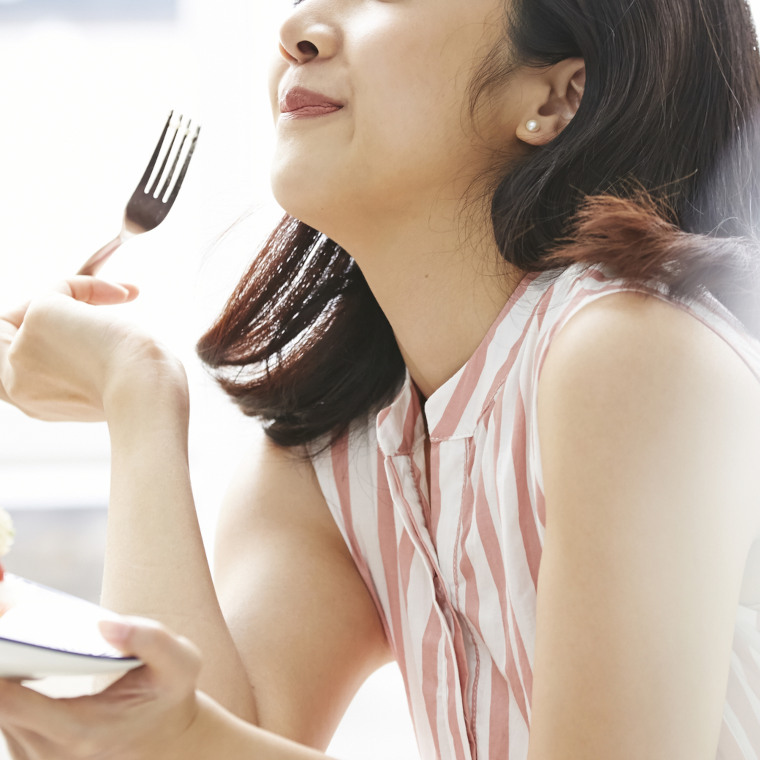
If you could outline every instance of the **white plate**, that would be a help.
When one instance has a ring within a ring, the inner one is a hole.
[[[0,677],[19,678],[39,678],[64,675],[90,675],[125,672],[142,664],[137,658],[125,657],[102,637],[97,626],[99,620],[120,618],[115,613],[76,597],[34,583],[7,573],[0,587]]]

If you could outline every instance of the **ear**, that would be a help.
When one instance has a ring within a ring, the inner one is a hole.
[[[546,145],[558,135],[573,119],[580,105],[585,86],[586,71],[584,59],[571,57],[545,69],[531,69],[525,71],[524,94],[522,116],[516,128],[516,138],[530,145],[537,146]]]

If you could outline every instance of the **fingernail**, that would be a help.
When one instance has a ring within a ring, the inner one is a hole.
[[[99,625],[101,633],[108,641],[114,644],[124,644],[132,630],[131,624],[115,620],[100,620]]]

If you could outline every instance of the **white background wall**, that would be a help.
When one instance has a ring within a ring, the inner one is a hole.
[[[291,8],[288,0],[265,3],[246,0],[181,0],[177,23],[79,25],[49,18],[38,23],[0,26],[0,105],[0,306],[14,304],[72,272],[93,251],[118,232],[123,206],[139,177],[170,107],[190,114],[204,125],[197,153],[180,199],[166,222],[155,232],[129,243],[106,268],[102,275],[134,282],[143,288],[139,302],[118,309],[162,338],[186,363],[192,384],[191,463],[200,519],[206,536],[210,540],[220,495],[245,441],[251,436],[252,423],[242,418],[205,377],[193,355],[193,342],[214,316],[260,240],[280,215],[268,195],[267,168],[272,129],[265,87],[267,61],[276,49],[277,20]],[[26,419],[14,410],[0,407],[0,506],[11,508],[106,505],[108,493],[108,440],[103,425],[45,424]],[[373,678],[358,697],[330,750],[341,758],[415,758],[416,754],[400,678],[390,666]],[[213,247],[220,233],[251,208],[254,214],[223,247]]]

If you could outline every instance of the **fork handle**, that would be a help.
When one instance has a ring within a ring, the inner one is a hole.
[[[123,238],[121,234],[105,245],[89,258],[80,268],[77,273],[79,275],[86,275],[90,276],[95,275],[112,254],[123,242]]]

